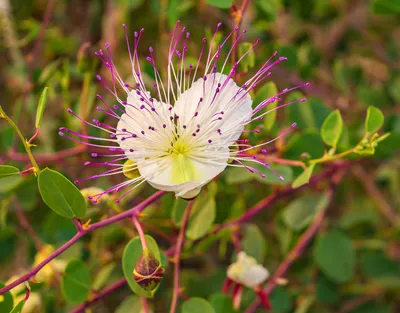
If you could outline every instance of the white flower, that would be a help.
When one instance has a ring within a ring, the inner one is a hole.
[[[104,154],[92,153],[92,157],[110,157],[114,160],[103,162],[86,162],[85,165],[103,165],[111,168],[100,174],[85,178],[79,181],[131,172],[135,175],[124,175],[130,178],[92,197],[95,203],[103,194],[126,189],[117,202],[134,188],[146,181],[157,189],[174,192],[177,197],[192,198],[198,194],[201,188],[219,174],[228,166],[242,167],[265,178],[252,164],[257,163],[269,168],[268,164],[246,153],[250,150],[264,152],[263,147],[277,138],[254,145],[250,144],[247,139],[239,139],[243,132],[258,132],[258,130],[244,130],[246,125],[253,121],[262,119],[270,111],[262,112],[268,104],[282,100],[281,95],[298,88],[309,85],[305,84],[290,89],[286,89],[276,95],[261,102],[254,107],[249,92],[271,75],[270,69],[287,58],[275,58],[275,52],[252,77],[239,86],[233,79],[237,73],[238,65],[246,54],[257,45],[259,40],[230,67],[228,65],[232,51],[236,48],[245,31],[237,35],[237,40],[229,47],[230,39],[238,27],[219,43],[215,42],[216,34],[221,26],[220,22],[207,48],[205,37],[202,41],[201,50],[196,64],[187,64],[187,42],[190,35],[178,22],[171,37],[166,76],[163,80],[155,62],[153,48],[149,47],[149,55],[146,59],[154,69],[154,79],[152,87],[148,88],[149,77],[142,74],[138,54],[138,45],[144,29],[134,34],[133,42],[126,36],[134,81],[134,85],[130,87],[122,78],[115,65],[108,46],[96,53],[111,73],[111,85],[106,83],[100,75],[96,77],[118,102],[118,105],[108,105],[101,95],[96,96],[104,105],[98,109],[118,121],[111,126],[97,120],[86,122],[69,109],[68,112],[90,125],[107,133],[107,138],[91,136],[75,132],[64,127],[60,129],[60,135],[96,148],[105,148],[110,151]],[[92,144],[88,139],[113,144],[109,145]],[[291,104],[281,104],[272,110]],[[121,98],[118,92],[122,90],[125,94]],[[225,49],[225,58],[220,57]],[[76,136],[86,139],[80,141]],[[305,101],[302,99],[291,103]]]
[[[227,275],[229,279],[245,286],[249,288],[254,288],[258,286],[264,282],[269,276],[268,270],[261,265],[252,257],[248,256],[245,252],[242,251],[238,253],[238,258],[236,262],[230,265],[227,271]]]

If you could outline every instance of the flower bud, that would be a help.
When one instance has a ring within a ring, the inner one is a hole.
[[[148,249],[144,249],[138,260],[134,269],[133,274],[135,280],[144,290],[151,291],[157,288],[162,279],[165,270],[161,263],[156,259],[152,252]]]
[[[238,260],[234,263],[229,266],[227,273],[228,278],[234,281],[239,284],[243,285],[249,288],[255,288],[264,282],[269,276],[268,270],[258,263],[254,258],[249,256],[242,250],[238,255]]]

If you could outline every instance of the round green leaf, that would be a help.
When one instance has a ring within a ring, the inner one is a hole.
[[[213,224],[215,219],[216,213],[216,208],[215,199],[210,194],[202,193],[195,201],[190,217],[188,225],[186,232],[186,236],[188,239],[195,240],[201,237],[206,234]]]
[[[10,292],[6,292],[6,293],[0,296],[0,312],[10,312],[13,308],[13,298]],[[5,285],[2,283],[0,283],[0,289],[4,287]]]
[[[100,290],[107,282],[107,281],[110,277],[115,267],[115,263],[113,262],[109,264],[108,264],[101,269],[96,275],[95,279],[93,283],[93,289],[98,290]]]
[[[210,302],[216,312],[231,313],[236,313],[236,310],[233,308],[232,297],[219,293],[215,293],[217,294],[213,294],[210,298]]]
[[[122,260],[122,264],[124,275],[131,289],[139,296],[147,297],[148,298],[153,297],[157,289],[150,291],[148,291],[139,286],[135,280],[133,274],[134,269],[139,258],[143,251],[141,243],[139,237],[134,237],[126,246],[123,255]],[[145,235],[147,245],[149,249],[157,260],[162,263],[159,249],[157,244],[155,240],[149,235]]]
[[[266,251],[266,243],[264,238],[259,228],[255,225],[251,224],[246,227],[243,238],[241,242],[242,247],[246,254],[255,258],[258,263],[263,263]]]
[[[83,218],[86,212],[86,202],[83,196],[77,187],[64,176],[56,171],[46,168],[40,172],[38,180],[39,191],[43,200],[52,210],[61,215],[70,218],[74,217]]]
[[[322,125],[321,130],[321,136],[324,142],[328,145],[334,147],[336,147],[342,133],[343,127],[343,121],[339,110],[334,110],[336,111],[331,112],[325,120]]]
[[[207,3],[213,6],[220,8],[225,8],[223,9],[230,8],[232,6],[233,0],[205,0],[206,2]]]
[[[215,311],[213,307],[210,303],[203,299],[194,297],[183,303],[182,307],[181,308],[182,313],[215,313]]]
[[[324,278],[326,277],[322,275],[318,277],[316,284],[316,294],[317,300],[323,303],[334,304],[339,300],[339,294],[337,285],[332,282],[326,278]]]
[[[365,122],[365,128],[366,132],[371,133],[375,132],[381,128],[384,122],[384,116],[381,110],[373,106],[369,106],[367,112],[367,114]]]
[[[304,196],[295,200],[288,205],[284,210],[282,214],[283,220],[285,222],[286,226],[293,230],[300,230],[308,225],[313,219],[316,214],[320,211],[325,209],[328,204],[328,197],[324,194],[318,196],[310,195]]]
[[[65,270],[64,274],[62,278],[61,285],[62,291],[65,298],[68,302],[76,304],[84,302],[88,297],[90,293],[91,287],[91,282],[89,269],[85,263],[79,259],[75,259],[70,261],[67,266]]]
[[[337,230],[333,229],[318,238],[314,251],[314,257],[316,262],[320,268],[326,275],[327,277],[336,282],[343,283],[352,279],[354,275],[356,258],[355,255],[355,251],[352,245],[351,239],[345,234]]]
[[[19,171],[19,169],[13,166],[5,165],[0,165],[0,177],[4,177],[13,175],[18,173]]]

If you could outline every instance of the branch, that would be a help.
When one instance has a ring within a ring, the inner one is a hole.
[[[8,285],[0,289],[0,295],[1,295],[22,283],[31,279],[46,265],[52,260],[69,248],[77,241],[88,233],[94,230],[108,225],[126,218],[131,217],[138,213],[142,211],[149,205],[155,201],[162,196],[166,192],[162,191],[158,191],[148,198],[137,205],[131,209],[125,212],[104,220],[93,224],[87,227],[88,228],[83,228],[79,231],[67,242],[55,251],[48,257],[42,262],[35,267],[29,272],[19,278]]]
[[[217,233],[224,229],[248,222],[249,221],[260,213],[267,208],[271,206],[281,199],[284,199],[292,195],[298,191],[303,189],[317,184],[326,179],[331,178],[336,171],[340,169],[344,169],[348,168],[352,164],[349,162],[338,162],[340,163],[335,163],[327,170],[311,178],[308,184],[306,184],[298,188],[293,189],[290,186],[282,189],[278,190],[267,197],[261,200],[251,208],[246,211],[243,215],[236,219],[225,223],[220,225],[216,227],[209,233],[208,233],[203,237],[199,239],[199,241],[209,236]],[[172,256],[176,248],[176,245],[170,248],[165,252],[167,256]]]
[[[319,212],[314,218],[312,223],[302,235],[299,239],[296,244],[281,263],[276,270],[273,276],[269,280],[269,282],[264,289],[264,293],[268,295],[274,290],[276,286],[278,281],[282,278],[293,264],[302,254],[305,248],[321,227],[326,211],[326,209]],[[344,175],[344,171],[343,171],[333,178],[333,182],[328,190],[328,201],[331,202],[333,198],[334,191],[334,187],[338,184]],[[247,309],[246,313],[254,313],[262,302],[258,299]]]
[[[179,292],[180,286],[180,260],[181,252],[183,244],[186,227],[188,223],[192,207],[193,207],[193,200],[188,203],[182,221],[176,247],[174,259],[174,282],[173,295],[171,303],[170,313],[175,313],[178,299],[180,291]]]
[[[123,278],[114,283],[108,287],[107,287],[100,292],[92,299],[77,307],[71,311],[69,312],[72,313],[80,313],[85,312],[85,310],[108,295],[112,293],[122,287],[126,284],[126,280],[127,279]]]

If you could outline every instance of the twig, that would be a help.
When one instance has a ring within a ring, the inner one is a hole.
[[[352,172],[359,180],[367,192],[372,198],[381,212],[383,216],[385,216],[387,220],[391,223],[395,225],[400,225],[400,220],[399,216],[397,216],[396,212],[390,205],[387,201],[385,197],[376,185],[373,180],[373,176],[367,174],[361,165],[357,165],[353,167]]]
[[[173,294],[172,298],[171,303],[170,313],[175,313],[176,311],[177,303],[180,291],[180,262],[181,252],[183,244],[186,227],[188,223],[192,207],[193,207],[193,200],[188,203],[188,204],[184,214],[180,229],[175,251],[174,262],[175,266],[174,267],[174,283]]]
[[[126,284],[126,279],[122,278],[100,292],[94,297],[90,300],[70,311],[70,313],[81,313],[83,312],[92,305],[101,300],[108,295],[112,293],[122,287]]]
[[[136,214],[132,216],[132,222],[133,222],[135,227],[137,231],[141,242],[142,248],[144,250],[148,249],[147,248],[147,243],[146,241],[144,232],[142,227],[138,219]]]
[[[268,285],[264,288],[264,292],[267,296],[273,291],[276,286],[278,281],[282,278],[293,264],[295,260],[299,258],[306,247],[311,240],[321,227],[325,215],[326,209],[316,214],[312,223],[303,234],[299,239],[296,244],[281,263],[276,270],[274,274],[269,281]],[[344,171],[343,171],[333,178],[333,181],[330,188],[328,190],[328,201],[331,202],[333,198],[334,191],[334,187],[338,184],[344,175]],[[247,309],[246,313],[254,313],[262,302],[258,299]]]
[[[35,158],[37,162],[44,163],[55,163],[66,158],[77,155],[87,150],[87,146],[83,145],[80,145],[73,148],[67,149],[52,153],[35,153]],[[29,161],[29,160],[28,156],[24,153],[19,153],[12,150],[10,150],[7,154],[9,158],[15,161]]]
[[[303,189],[309,187],[313,186],[332,176],[337,170],[342,169],[346,169],[352,164],[348,162],[341,162],[334,164],[327,170],[311,178],[308,184],[306,184],[298,188],[294,189],[290,187],[287,187],[276,191],[267,197],[261,200],[251,208],[246,211],[243,215],[236,219],[225,223],[220,225],[216,227],[209,233],[198,240],[201,240],[212,234],[215,234],[221,231],[221,230],[245,223],[249,221],[267,208],[271,206],[281,199],[285,199],[298,191]],[[172,256],[177,246],[173,246],[165,252],[167,256]]]
[[[142,202],[131,209],[125,212],[99,222],[93,224],[83,228],[82,231],[76,233],[72,238],[59,248],[38,265],[31,269],[31,271],[22,276],[0,290],[0,295],[1,295],[22,283],[31,279],[46,265],[52,260],[69,248],[77,241],[88,233],[94,230],[108,225],[121,220],[127,218],[131,217],[139,212],[143,211],[146,207],[155,201],[162,196],[166,192],[162,191],[158,191],[148,198]]]

